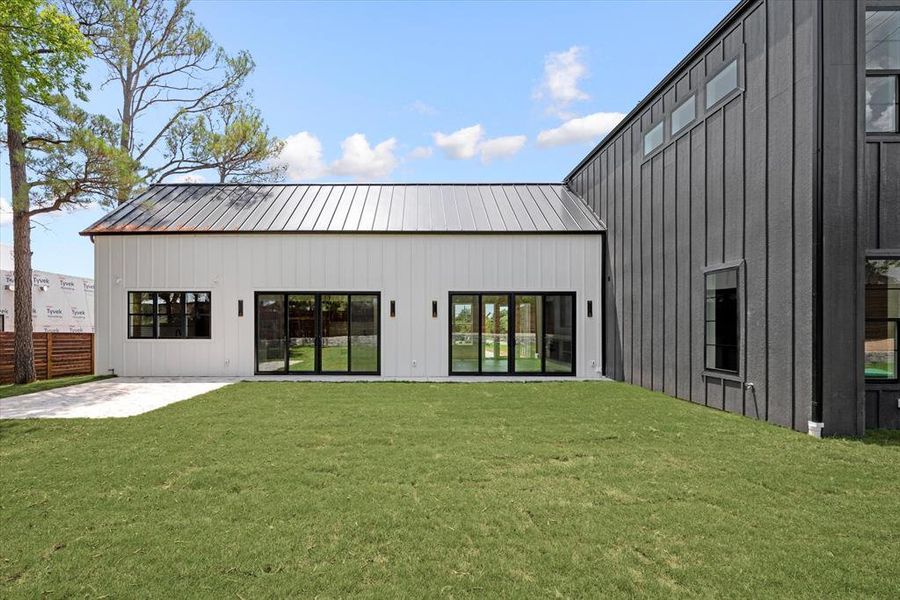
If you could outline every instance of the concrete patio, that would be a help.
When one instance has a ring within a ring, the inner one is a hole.
[[[239,380],[238,378],[166,378],[120,377],[0,399],[0,419],[52,418],[97,418],[126,417],[142,414],[225,386]]]

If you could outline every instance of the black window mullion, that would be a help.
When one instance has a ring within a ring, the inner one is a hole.
[[[314,302],[315,306],[315,320],[314,363],[314,372],[318,374],[322,372],[321,365],[321,345],[322,340],[321,327],[321,294],[316,293]]]
[[[159,292],[153,292],[153,334],[152,339],[159,339],[158,318],[158,300]]]
[[[547,340],[546,330],[547,322],[547,309],[546,294],[540,294],[541,302],[541,374],[546,374],[546,358],[547,350],[546,352]]]
[[[477,311],[478,333],[477,351],[478,365],[477,373],[482,375],[482,346],[483,324],[483,307],[482,294],[476,294],[477,302]]]
[[[511,292],[508,296],[508,367],[507,372],[511,374],[515,374],[515,340],[516,310],[514,299],[514,296]]]
[[[290,363],[288,338],[289,340],[289,295],[286,293],[282,295],[283,311],[283,324],[282,339],[284,356],[284,374],[290,374],[289,362]]]
[[[188,313],[187,306],[187,299],[189,294],[194,296],[196,300],[196,293],[190,292],[182,292],[182,313],[181,317],[182,323],[182,338],[189,338],[187,318]]]
[[[348,356],[347,365],[347,373],[353,373],[352,366],[351,330],[353,321],[352,299],[350,294],[346,295],[347,301],[347,352]]]

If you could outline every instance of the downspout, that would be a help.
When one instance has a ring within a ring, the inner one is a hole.
[[[822,261],[823,231],[822,204],[823,200],[822,177],[824,173],[822,139],[824,120],[822,96],[824,92],[824,35],[823,18],[824,0],[817,1],[816,21],[817,45],[816,52],[816,92],[814,96],[815,106],[815,154],[813,184],[813,225],[814,229],[813,244],[813,326],[812,330],[813,358],[812,372],[813,382],[810,417],[808,424],[808,434],[818,438],[822,437],[824,426],[822,366],[823,354],[822,334],[823,330],[822,307],[822,291],[823,269]]]
[[[607,317],[608,315],[607,302],[609,295],[607,260],[609,255],[608,248],[608,232],[606,230],[601,234],[603,238],[601,264],[601,293],[602,295],[600,303],[601,312],[600,316],[601,322],[601,346],[602,350],[601,361],[602,376],[610,377],[608,370],[608,353],[609,348],[608,339],[608,326]]]

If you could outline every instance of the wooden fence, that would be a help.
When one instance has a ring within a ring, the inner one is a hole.
[[[33,336],[36,374],[39,379],[47,379],[63,376],[92,374],[94,370],[94,333],[41,333],[35,332]],[[14,351],[14,332],[0,332],[0,383],[11,383],[13,379]]]

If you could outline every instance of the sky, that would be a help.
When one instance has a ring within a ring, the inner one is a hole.
[[[249,50],[257,66],[246,83],[272,134],[286,141],[280,160],[287,169],[288,181],[492,182],[558,182],[728,13],[737,0],[563,2],[355,3],[195,0],[191,8],[213,39],[227,51]],[[97,207],[39,217],[32,230],[33,268],[76,276],[93,276],[92,242],[77,234],[109,210]],[[0,243],[12,244],[8,158],[5,146],[0,153]],[[103,71],[93,66],[88,73],[93,85],[88,110],[115,116],[115,87],[99,88]],[[166,115],[149,115],[146,131]],[[213,180],[210,174],[198,173],[193,180]]]

